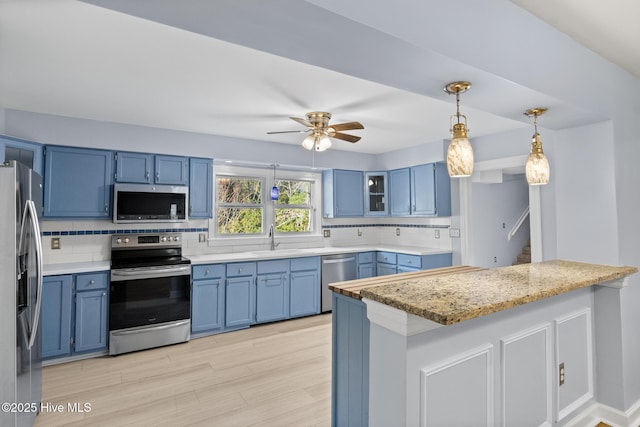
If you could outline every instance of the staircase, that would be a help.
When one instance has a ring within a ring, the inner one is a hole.
[[[524,246],[520,254],[518,255],[516,261],[511,265],[517,265],[522,264],[531,263],[531,244],[530,240],[529,240],[526,246]]]

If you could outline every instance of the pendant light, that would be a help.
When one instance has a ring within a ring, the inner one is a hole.
[[[473,151],[470,143],[467,137],[467,121],[466,116],[460,114],[460,93],[466,92],[471,86],[471,82],[461,81],[450,83],[444,87],[445,92],[456,95],[456,114],[450,117],[450,131],[453,135],[447,151],[447,168],[450,177],[467,177],[471,175],[473,171],[474,161]],[[457,119],[455,124],[452,122],[454,117]],[[459,120],[464,117],[464,124]]]
[[[277,165],[273,163],[273,185],[271,189],[270,196],[271,201],[277,201],[279,198],[279,190],[277,186],[276,185],[276,169]]]
[[[530,117],[534,117],[534,126],[535,132],[532,138],[530,152],[526,165],[526,177],[529,185],[544,185],[549,183],[550,170],[549,163],[543,151],[541,139],[537,129],[537,125],[538,117],[546,112],[547,108],[541,107],[529,109],[523,113]]]

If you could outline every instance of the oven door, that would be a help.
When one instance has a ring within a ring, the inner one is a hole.
[[[112,331],[181,320],[186,320],[190,318],[190,265],[143,267],[127,269],[115,269],[111,271],[109,323],[109,330]]]

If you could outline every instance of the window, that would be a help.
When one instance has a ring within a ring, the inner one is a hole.
[[[262,193],[263,181],[259,178],[244,177],[216,176],[217,190],[216,213],[217,223],[217,234],[222,235],[258,234],[263,232],[263,217],[264,209]]]
[[[220,165],[216,167],[214,217],[210,223],[210,228],[215,230],[216,237],[252,237],[263,238],[267,236],[268,225],[273,224],[277,235],[285,235],[291,238],[313,235],[317,232],[316,225],[321,223],[320,210],[314,207],[321,205],[321,195],[319,190],[321,183],[321,175],[314,171],[286,170],[278,170],[275,181],[273,171],[266,168]],[[279,190],[279,197],[277,201],[270,201],[270,190],[275,183]]]
[[[275,225],[276,232],[285,233],[311,232],[311,182],[299,180],[276,180],[275,183],[279,190],[279,197],[274,207]]]

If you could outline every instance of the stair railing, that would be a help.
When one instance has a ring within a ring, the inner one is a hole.
[[[530,214],[530,210],[529,206],[526,206],[519,218],[509,232],[507,236],[509,241],[510,240],[514,237],[529,215]]]

